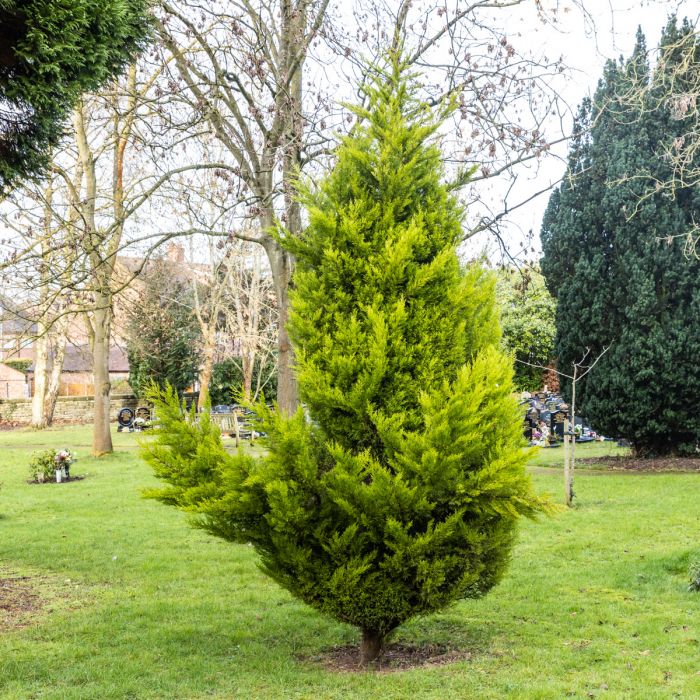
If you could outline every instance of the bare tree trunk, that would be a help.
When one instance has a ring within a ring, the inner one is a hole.
[[[306,143],[305,122],[302,107],[304,68],[308,47],[322,27],[329,0],[312,3],[305,1],[283,3],[273,10],[271,6],[262,12],[245,3],[246,26],[257,38],[253,56],[262,55],[267,64],[272,56],[271,77],[264,87],[271,106],[272,116],[270,122],[256,118],[248,120],[240,109],[241,96],[252,104],[260,100],[247,87],[258,83],[258,77],[250,74],[244,62],[235,63],[238,74],[234,80],[221,80],[219,76],[229,75],[220,66],[217,51],[187,15],[164,3],[167,12],[180,23],[194,42],[187,48],[179,45],[178,30],[167,23],[160,25],[160,34],[166,46],[172,53],[179,73],[188,88],[182,95],[208,121],[212,133],[237,161],[239,175],[259,202],[261,236],[256,238],[265,248],[272,271],[279,312],[278,363],[278,405],[284,413],[293,413],[300,402],[293,367],[293,350],[285,325],[288,317],[289,291],[293,260],[270,234],[278,220],[282,219],[290,237],[301,232],[301,208],[296,196],[294,181],[304,164],[301,156]],[[232,36],[228,23],[211,33],[227,35],[232,42],[232,56],[243,55],[238,46],[248,46],[246,37]],[[187,55],[193,50],[199,50],[211,65],[215,82],[209,82],[207,70],[194,69],[199,60],[191,61]],[[280,168],[284,211],[276,210],[279,185],[276,174]],[[266,44],[273,38],[274,50]]]
[[[244,398],[246,401],[250,401],[252,397],[252,386],[256,354],[254,350],[252,351],[244,351],[242,355],[243,392]]]
[[[40,321],[37,325],[38,335],[35,342],[34,375],[34,394],[32,400],[32,420],[31,424],[33,428],[40,429],[47,427],[44,410],[45,401],[47,389],[48,365],[49,341],[46,327],[44,321]]]
[[[576,386],[578,370],[578,366],[574,364],[574,368],[572,384],[572,397],[570,414],[571,418],[571,430],[572,434],[571,443],[570,471],[568,487],[567,490],[570,495],[570,500],[571,502],[566,505],[570,505],[574,497],[573,487],[574,479],[575,461],[576,439],[576,423],[575,419],[576,413]]]
[[[294,352],[286,326],[289,314],[289,287],[291,279],[293,263],[291,256],[280,248],[276,242],[271,240],[265,244],[269,259],[277,298],[279,319],[278,354],[278,404],[281,410],[289,415],[295,412],[299,404],[298,387],[294,371]]]
[[[384,637],[375,631],[363,629],[362,631],[361,654],[361,665],[366,666],[376,659],[381,653],[384,641]]]
[[[66,333],[68,324],[67,321],[68,316],[63,316],[57,323],[57,332],[54,341],[54,349],[51,370],[44,402],[44,416],[47,427],[52,424],[55,407],[60,387],[61,376],[63,368],[67,338]]]
[[[197,408],[200,412],[209,400],[209,392],[213,370],[216,347],[216,332],[207,335],[204,339],[203,363],[199,378],[200,386]]]
[[[47,318],[49,311],[49,288],[50,278],[49,269],[50,261],[49,242],[51,234],[53,188],[50,180],[45,190],[44,221],[44,237],[41,243],[42,258],[40,268],[40,299],[39,312],[41,316],[37,322],[37,336],[35,342],[34,377],[34,392],[32,404],[32,427],[39,429],[47,427],[44,412],[44,407],[47,388],[49,349],[49,322]]]
[[[94,313],[94,337],[92,350],[93,360],[94,396],[93,456],[100,456],[113,451],[110,426],[110,397],[111,389],[109,375],[109,348],[111,317],[111,300],[101,295]]]
[[[563,427],[564,431],[564,467],[565,489],[565,502],[568,507],[571,507],[573,498],[570,459],[570,424],[568,418],[565,418]]]
[[[303,65],[303,58],[298,70],[294,71],[290,85],[290,103],[288,113],[288,126],[289,131],[283,159],[283,171],[285,206],[288,230],[291,235],[298,236],[302,229],[301,206],[293,182],[301,167],[301,149],[303,144],[304,130],[302,111]],[[295,412],[299,404],[298,386],[294,369],[294,350],[286,327],[289,314],[289,294],[293,269],[293,258],[289,253],[279,250],[277,256],[278,275],[273,271],[279,309],[279,355],[278,378],[278,402],[280,409],[291,415]],[[306,4],[300,3],[292,12],[298,14],[298,27],[306,27]],[[287,33],[283,39],[292,43],[301,38]],[[294,54],[294,49],[290,47],[290,54]]]

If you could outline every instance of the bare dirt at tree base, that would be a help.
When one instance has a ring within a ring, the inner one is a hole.
[[[30,572],[21,574],[15,571],[0,568],[0,634],[20,629],[44,620],[46,615],[60,609],[72,611],[82,607],[89,598],[82,583],[69,578],[63,579],[56,576]]]
[[[304,660],[321,666],[326,670],[338,672],[364,672],[368,671],[383,673],[399,672],[412,669],[439,666],[470,659],[472,655],[470,651],[450,649],[446,647],[433,645],[415,646],[396,643],[387,645],[378,659],[367,668],[360,664],[360,651],[358,645],[350,645],[333,648],[321,654],[310,657],[305,657]]]

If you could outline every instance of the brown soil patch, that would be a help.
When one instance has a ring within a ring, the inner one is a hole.
[[[677,457],[655,458],[640,458],[632,456],[611,456],[609,457],[581,458],[576,460],[577,464],[592,466],[600,465],[615,470],[646,472],[700,472],[700,458],[685,458]]]
[[[359,646],[354,645],[335,647],[322,654],[303,659],[319,665],[328,670],[339,672],[362,672],[371,671],[383,673],[398,672],[418,668],[440,666],[460,661],[469,660],[472,656],[471,652],[451,649],[437,645],[415,646],[396,643],[387,645],[378,659],[368,668],[361,666],[359,662],[360,654]]]
[[[4,576],[0,575],[0,631],[26,626],[32,618],[42,608],[42,600],[31,578],[27,576]]]

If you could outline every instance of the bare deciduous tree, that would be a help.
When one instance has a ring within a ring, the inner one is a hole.
[[[478,182],[510,173],[514,182],[516,166],[536,164],[558,138],[547,137],[544,126],[553,113],[563,119],[565,111],[552,84],[562,69],[560,60],[530,58],[516,49],[515,40],[497,27],[496,16],[526,2],[496,2],[481,0],[466,5],[457,1],[440,4],[404,1],[397,5],[356,0],[352,7],[327,0],[268,0],[255,4],[244,2],[215,2],[206,6],[187,0],[161,0],[158,29],[171,73],[172,95],[167,108],[169,122],[184,132],[208,132],[224,148],[227,165],[220,168],[243,184],[237,190],[246,205],[245,215],[258,218],[259,233],[239,236],[261,244],[268,255],[279,311],[279,405],[291,412],[298,401],[292,368],[292,350],[285,326],[293,261],[280,239],[300,234],[303,214],[295,197],[295,182],[300,173],[318,174],[340,129],[352,128],[352,117],[337,106],[337,98],[351,98],[351,84],[362,83],[364,74],[387,50],[401,50],[408,61],[424,74],[425,99],[435,104],[451,95],[460,104],[453,134],[445,137],[445,151],[454,166],[454,189],[462,186],[477,165],[466,200],[483,199]],[[496,231],[506,215],[531,198],[531,193],[518,203],[507,187],[503,209],[485,209],[464,236],[488,229]]]
[[[220,337],[226,330],[224,314],[227,301],[228,280],[232,269],[232,257],[235,253],[233,246],[227,247],[223,256],[216,256],[214,246],[211,246],[208,264],[198,266],[205,269],[194,269],[191,275],[191,282],[193,291],[194,311],[200,329],[202,341],[202,364],[199,377],[198,409],[201,410],[209,400],[209,390]]]
[[[590,348],[586,348],[581,360],[572,364],[572,374],[567,373],[542,365],[516,359],[516,362],[533,367],[554,372],[560,377],[565,377],[571,381],[571,403],[568,416],[564,423],[564,469],[565,501],[567,506],[572,507],[574,495],[573,487],[574,481],[576,436],[575,431],[576,409],[576,394],[577,382],[589,373],[608,350],[610,346],[606,346],[589,364],[585,364],[590,354]]]
[[[13,233],[16,250],[22,251],[11,266],[4,270],[3,283],[15,298],[18,316],[23,320],[23,342],[33,343],[34,349],[32,412],[32,426],[41,430],[52,423],[56,399],[58,395],[72,312],[76,309],[75,296],[69,291],[76,265],[75,232],[75,217],[55,193],[61,178],[53,172],[43,185],[38,184],[13,192],[6,202],[5,226]]]
[[[228,335],[234,339],[235,345],[234,355],[240,356],[243,384],[243,399],[248,400],[257,400],[270,376],[266,376],[266,368],[270,365],[276,349],[276,337],[279,319],[272,282],[269,272],[262,258],[260,249],[244,242],[238,242],[238,255],[232,259],[228,281],[227,298],[228,302],[225,308]],[[256,385],[254,383],[256,364],[258,369]]]
[[[185,1],[178,3],[163,2],[159,33],[164,46],[174,59],[182,104],[188,108],[188,126],[203,122],[226,150],[231,162],[230,168],[245,185],[248,198],[248,214],[256,217],[260,225],[255,235],[238,234],[241,238],[259,243],[266,251],[272,272],[280,317],[278,346],[279,360],[278,400],[282,410],[293,411],[297,402],[297,391],[292,369],[292,347],[285,327],[288,310],[288,292],[293,260],[280,244],[274,232],[280,220],[291,235],[298,235],[302,225],[301,207],[295,198],[292,183],[303,163],[305,125],[302,110],[303,71],[309,47],[322,25],[329,0],[283,0],[257,4],[216,2],[206,7]]]

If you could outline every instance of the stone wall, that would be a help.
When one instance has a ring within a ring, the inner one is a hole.
[[[87,423],[93,420],[94,397],[77,396],[73,397],[58,397],[53,419],[80,423]],[[31,400],[23,399],[0,399],[0,420],[27,423],[31,422]],[[133,408],[138,407],[136,396],[125,394],[111,396],[110,417],[114,422],[120,409],[127,406]]]

